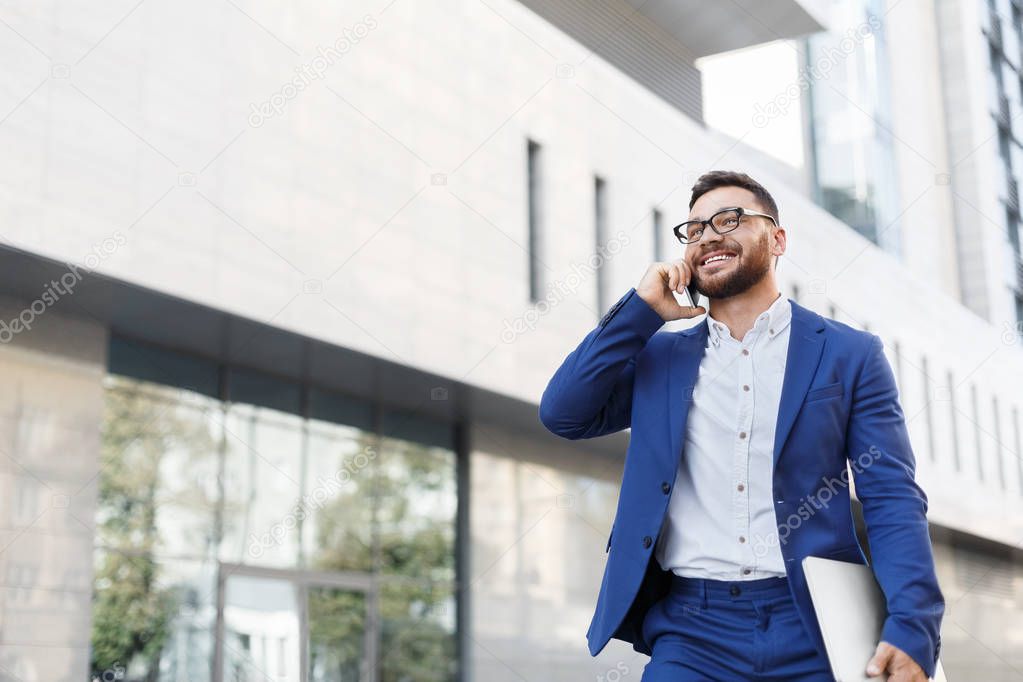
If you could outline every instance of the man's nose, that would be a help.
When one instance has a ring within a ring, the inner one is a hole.
[[[708,225],[707,229],[704,230],[701,241],[702,241],[708,244],[710,243],[719,242],[723,240],[723,236],[717,233],[713,228]]]

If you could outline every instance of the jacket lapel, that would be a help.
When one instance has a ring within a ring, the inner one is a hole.
[[[823,319],[815,313],[791,301],[792,309],[791,325],[785,372],[777,420],[773,455],[774,465],[776,467],[791,429],[818,367],[826,340]]]
[[[663,460],[663,470],[673,476],[679,464],[684,431],[689,411],[693,401],[693,390],[698,378],[698,371],[705,351],[708,334],[708,324],[705,316],[703,321],[691,328],[678,332],[669,360],[669,370],[667,383],[669,412],[670,440],[670,447]]]

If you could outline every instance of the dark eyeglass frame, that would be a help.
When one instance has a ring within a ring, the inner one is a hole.
[[[777,228],[777,222],[773,216],[741,207],[730,207],[719,210],[706,220],[694,220],[686,221],[675,226],[673,232],[677,240],[684,245],[698,243],[702,238],[707,226],[720,236],[735,230],[739,227],[744,216],[763,217],[768,218]],[[729,229],[719,230],[712,222],[720,215],[728,212],[737,212],[738,214],[735,226]],[[688,239],[688,227],[697,224],[703,226],[697,238],[692,240]]]

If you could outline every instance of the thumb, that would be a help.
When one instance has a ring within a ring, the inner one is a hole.
[[[878,643],[874,655],[868,663],[866,670],[867,674],[872,677],[880,675],[882,671],[886,670],[894,651],[892,647],[886,642],[883,641]]]
[[[681,319],[690,319],[706,313],[706,309],[702,306],[697,306],[695,307],[679,305],[679,313]]]

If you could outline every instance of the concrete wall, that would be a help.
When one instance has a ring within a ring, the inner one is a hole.
[[[68,318],[52,311],[37,318],[34,327],[0,347],[0,466],[0,677],[27,682],[87,679],[93,575],[93,538],[102,410],[102,381],[106,371],[106,332],[89,320]],[[0,303],[3,320],[22,311],[21,303],[5,298]]]

